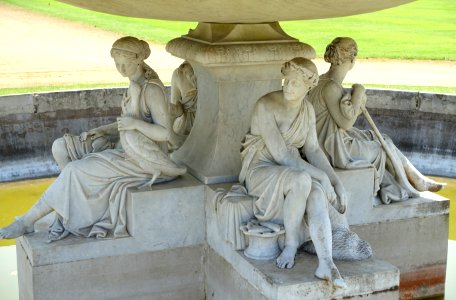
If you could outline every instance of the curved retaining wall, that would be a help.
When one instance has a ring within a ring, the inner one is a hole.
[[[65,133],[78,134],[83,131],[114,121],[120,113],[120,102],[125,88],[113,88],[111,89],[100,89],[17,95],[0,97],[0,182],[57,175],[59,170],[52,158],[51,150],[52,142]],[[397,145],[419,170],[427,174],[452,177],[456,177],[456,95],[434,94],[390,90],[368,89],[368,109],[381,132],[390,136]],[[359,128],[369,128],[367,123],[361,116],[357,122]]]

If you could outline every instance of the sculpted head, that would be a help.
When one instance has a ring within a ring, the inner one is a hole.
[[[307,94],[310,90],[318,84],[318,72],[316,67],[314,63],[306,58],[301,57],[297,57],[283,64],[281,71],[284,76],[283,94],[286,100],[302,100]]]
[[[130,77],[138,73],[138,70],[146,74],[145,75],[146,79],[158,78],[158,75],[144,63],[144,60],[148,58],[151,52],[148,43],[131,36],[123,37],[115,41],[111,49],[111,56],[114,60],[116,64],[116,67],[120,74],[125,77]]]
[[[355,41],[351,38],[347,37],[336,37],[327,47],[324,56],[325,61],[334,65],[340,65],[348,61],[353,64],[357,55],[358,51],[357,45]]]
[[[178,67],[180,73],[185,77],[186,83],[194,89],[195,89],[197,85],[196,78],[194,71],[192,67],[189,62],[185,61]]]

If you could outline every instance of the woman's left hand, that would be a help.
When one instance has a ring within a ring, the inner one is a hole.
[[[338,201],[336,202],[338,202],[336,206],[334,206],[338,211],[338,212],[342,214],[346,211],[347,201],[348,197],[344,187],[340,181],[338,183],[334,185],[334,189],[337,195]]]
[[[138,123],[139,120],[131,117],[118,117],[117,119],[118,129],[119,131],[126,130],[133,130],[137,129]]]

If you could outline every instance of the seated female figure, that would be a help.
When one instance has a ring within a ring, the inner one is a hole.
[[[327,47],[324,57],[327,62],[331,63],[331,67],[327,73],[321,76],[318,84],[309,94],[309,98],[315,110],[316,116],[316,128],[320,145],[334,167],[344,169],[353,169],[374,166],[376,170],[375,187],[383,203],[387,204],[393,201],[400,201],[419,195],[418,191],[436,191],[441,189],[444,184],[438,183],[422,175],[398,149],[388,137],[383,136],[393,157],[387,157],[385,151],[373,131],[359,130],[353,126],[362,109],[366,104],[366,96],[364,86],[357,84],[353,85],[351,94],[344,91],[342,83],[347,73],[354,66],[357,49],[356,42],[350,38],[336,38]],[[400,167],[395,170],[391,165],[396,165]],[[388,160],[395,160],[393,164]]]
[[[176,165],[167,156],[167,145],[171,129],[171,124],[163,85],[150,77],[150,68],[143,62],[150,54],[149,44],[133,37],[124,37],[115,42],[111,50],[111,54],[121,75],[129,78],[130,85],[122,103],[122,114],[116,123],[122,145],[116,148],[88,154],[79,159],[68,163],[54,182],[27,213],[5,228],[0,229],[0,238],[15,238],[32,231],[35,222],[54,210],[58,217],[51,229],[49,237],[50,241],[60,239],[70,234],[87,237],[121,237],[128,236],[126,225],[126,208],[127,188],[149,185],[155,182],[171,180],[187,170]]]
[[[259,221],[270,221],[284,225],[286,232],[285,247],[276,262],[279,268],[291,268],[294,264],[295,255],[299,246],[303,243],[311,239],[315,246],[319,261],[315,275],[320,278],[332,281],[337,287],[346,285],[332,259],[332,235],[327,203],[331,203],[342,214],[345,210],[346,195],[343,187],[318,144],[315,126],[315,115],[311,104],[305,99],[307,94],[318,82],[318,74],[315,65],[309,60],[302,58],[296,58],[284,64],[282,69],[285,79],[283,89],[266,95],[259,99],[255,107],[252,119],[250,132],[247,134],[241,155],[242,159],[242,169],[239,181],[244,182],[249,194],[258,198],[254,203],[254,214]]]

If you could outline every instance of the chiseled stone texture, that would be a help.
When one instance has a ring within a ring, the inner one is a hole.
[[[126,0],[113,0],[109,2],[98,0],[59,0],[79,7],[112,14],[134,17],[170,20],[215,22],[213,23],[259,23],[275,21],[329,18],[372,12],[410,2],[412,0],[393,0],[375,1],[353,0],[322,0],[317,2],[308,0],[297,1],[292,3],[283,0],[269,1],[266,6],[263,1],[257,0],[244,1],[240,0],[233,0],[228,2],[223,0],[201,1],[178,0],[154,1],[140,0],[133,2]]]
[[[120,113],[120,103],[124,89],[102,89],[4,96],[0,97],[0,135],[2,139],[0,146],[0,182],[55,175],[60,171],[52,158],[51,147],[53,141],[67,132],[77,134],[87,129],[112,122]],[[450,177],[456,177],[456,140],[448,135],[456,131],[456,96],[452,95],[368,89],[367,93],[368,97],[367,107],[379,129],[390,136],[399,148],[419,170],[426,174],[432,174]],[[366,123],[361,116],[356,124],[357,128],[368,129]],[[281,87],[277,85],[269,89],[277,89]],[[248,109],[252,109],[253,105],[249,104]],[[280,77],[279,71],[276,76]]]
[[[188,299],[195,300],[204,299],[204,274],[202,268],[202,245],[148,252],[100,257],[96,259],[90,259],[47,264],[34,267],[27,257],[21,240],[17,245],[17,253],[19,264],[19,283],[21,300],[84,299],[160,299]]]
[[[204,209],[205,186],[190,175],[186,174],[168,183],[153,185],[149,191],[135,190],[131,190],[129,199],[127,201],[127,228],[129,232],[136,240],[147,241],[153,241],[158,246],[169,248],[186,246],[204,243],[206,238],[205,225],[205,213]]]
[[[25,235],[19,239],[33,267],[44,265],[99,258],[106,256],[113,256],[163,250],[181,247],[195,246],[205,244],[206,237],[204,204],[205,186],[188,174],[169,183],[153,185],[151,190],[142,191],[132,190],[127,200],[127,229],[132,236],[127,238],[111,239],[99,239],[70,236],[60,241],[47,244],[47,227],[40,223],[40,227],[44,230]]]
[[[124,89],[102,89],[82,91],[74,91],[5,96],[0,97],[0,134],[2,141],[0,145],[0,181],[9,181],[55,175],[60,171],[52,158],[51,147],[53,141],[66,133],[77,134],[88,129],[113,122],[120,113],[120,103]]]
[[[115,239],[99,239],[70,236],[57,242],[47,243],[47,230],[25,235],[17,240],[20,298],[25,299],[197,299],[204,299],[203,251],[206,236],[204,200],[205,196],[205,186],[189,175],[185,175],[172,182],[154,185],[151,190],[131,190],[127,202],[127,216],[130,220],[127,227],[131,232],[131,237]]]
[[[284,61],[299,57],[311,59],[315,57],[315,50],[309,45],[296,41],[290,41],[288,36],[278,27],[268,32],[271,36],[277,34],[287,40],[282,43],[271,43],[267,35],[258,40],[251,40],[256,36],[248,31],[262,32],[254,27],[261,25],[241,24],[229,29],[225,24],[220,31],[211,32],[217,25],[200,26],[187,35],[168,42],[166,49],[173,55],[187,60],[192,66],[197,77],[198,93],[198,105],[193,129],[183,145],[171,157],[185,164],[188,168],[188,172],[207,184],[236,181],[240,171],[241,164],[239,152],[239,147],[250,126],[250,121],[256,101],[263,95],[280,89],[282,84],[281,67]],[[212,36],[216,33],[226,35],[229,43],[215,44],[207,41],[207,35]],[[238,42],[232,42],[229,38],[230,34],[234,36]],[[240,26],[246,27],[242,30],[235,30]],[[192,32],[198,32],[193,37]]]
[[[392,90],[367,89],[367,95],[368,99],[366,104],[373,119],[382,134],[387,134],[401,151],[411,161],[414,166],[424,174],[451,177],[456,177],[456,140],[452,135],[456,130],[456,95],[438,94]],[[364,118],[360,116],[354,126],[361,129],[371,129]]]
[[[335,261],[348,287],[346,290],[333,290],[327,282],[314,277],[313,273],[317,264],[317,257],[304,253],[298,253],[294,268],[287,270],[281,270],[276,267],[274,261],[256,261],[246,258],[241,251],[235,251],[230,244],[220,237],[216,221],[216,216],[213,199],[215,189],[219,187],[228,188],[227,184],[212,185],[207,190],[206,216],[207,222],[207,242],[210,247],[208,251],[214,251],[208,255],[208,262],[221,266],[225,265],[225,268],[205,267],[208,273],[207,290],[211,292],[206,296],[210,299],[241,299],[251,296],[255,299],[298,299],[306,298],[311,299],[354,299],[358,297],[364,299],[397,299],[399,294],[398,290],[399,280],[399,270],[389,263],[375,258],[357,262]],[[226,298],[216,293],[216,289],[223,283],[229,285],[222,290],[227,291]],[[240,282],[247,287],[245,296],[236,286]],[[235,278],[224,280],[224,276],[233,276],[234,273]]]
[[[363,224],[351,226],[351,229],[357,233],[361,238],[369,242],[373,248],[375,257],[385,260],[398,267],[401,273],[400,294],[402,299],[418,298],[444,294],[448,238],[448,214],[431,214],[426,217],[422,216],[413,218],[407,218],[368,224]],[[396,210],[401,210],[401,207],[397,207]],[[426,207],[432,207],[431,204]]]
[[[335,170],[348,193],[347,221],[350,225],[383,222],[415,218],[420,218],[432,216],[447,215],[449,212],[449,199],[430,192],[422,192],[418,198],[412,198],[402,202],[394,202],[388,205],[382,205],[377,196],[375,198],[373,180],[374,172],[372,168],[364,168],[366,169],[348,170]]]

